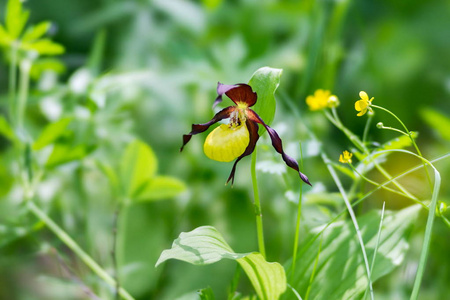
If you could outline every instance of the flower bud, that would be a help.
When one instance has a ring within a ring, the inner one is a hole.
[[[379,129],[383,129],[384,125],[382,122],[378,122],[376,125],[377,128]]]
[[[329,108],[333,108],[339,106],[340,104],[338,97],[334,95],[331,95],[328,99],[327,104]]]

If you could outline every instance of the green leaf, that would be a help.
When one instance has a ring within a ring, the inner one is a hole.
[[[108,179],[115,192],[114,194],[117,195],[118,191],[119,193],[120,184],[118,176],[115,171],[113,167],[106,163],[96,160],[95,163],[99,169]]]
[[[235,253],[227,243],[219,232],[213,226],[203,226],[197,228],[190,232],[180,234],[179,238],[174,241],[171,249],[164,250],[157,262],[156,266],[169,259],[178,259],[196,265],[204,265],[216,262],[222,259],[229,259],[236,260],[243,268],[253,285],[258,295],[261,300],[270,300],[277,299],[286,290],[286,277],[283,267],[277,263],[268,263],[260,253]]]
[[[444,139],[448,141],[450,141],[450,117],[445,115],[438,111],[430,108],[426,108],[421,110],[421,116],[428,124],[431,127],[438,132],[440,136]]]
[[[51,39],[41,39],[33,42],[23,43],[21,47],[25,50],[33,50],[38,52],[39,54],[44,55],[58,55],[64,53],[65,49],[63,46],[50,40]]]
[[[157,159],[152,149],[142,141],[136,140],[129,144],[124,153],[121,159],[120,166],[120,178],[125,195],[130,198],[133,198],[138,195],[148,182],[155,176],[157,169]]]
[[[35,80],[39,79],[40,78],[42,73],[46,71],[52,71],[58,74],[62,74],[66,71],[66,67],[65,66],[60,60],[53,58],[42,58],[44,59],[39,59],[35,61],[32,65],[30,72],[30,76]]]
[[[135,199],[139,201],[148,201],[165,199],[173,197],[186,190],[186,186],[183,182],[176,178],[167,176],[157,176],[149,181],[144,188],[140,190],[139,194],[135,196]]]
[[[205,288],[198,291],[198,294],[200,298],[200,300],[215,300],[215,297],[213,291],[211,287],[207,287],[209,288]]]
[[[183,232],[173,243],[171,249],[164,250],[156,263],[156,267],[168,259],[175,259],[184,261],[196,265],[204,265],[213,263],[221,260],[222,259],[231,259],[235,260],[249,255],[251,253],[238,254],[234,252],[221,235],[213,226],[201,226],[189,232]]]
[[[348,220],[335,223],[324,231],[321,250],[315,276],[310,291],[309,299],[329,299],[330,295],[335,299],[357,299],[367,288],[367,277],[361,252],[352,222]],[[395,212],[386,211],[381,234],[376,261],[371,277],[373,282],[383,276],[389,273],[402,262],[409,247],[407,239],[409,232],[419,213],[421,206],[417,205]],[[319,248],[320,239],[315,235],[308,237],[298,255],[301,259],[297,260],[296,271],[291,284],[297,291],[307,291],[309,280]],[[370,261],[377,243],[378,229],[381,211],[372,211],[358,218],[358,221]],[[320,228],[315,231],[318,232]]]
[[[252,76],[249,82],[249,84],[252,88],[257,94],[257,102],[252,108],[264,121],[269,126],[273,120],[275,113],[276,107],[276,103],[275,99],[274,94],[279,85],[282,73],[282,69],[276,69],[268,67],[264,67],[257,70]],[[260,131],[260,135],[264,130],[261,126]]]
[[[60,143],[56,143],[53,147],[53,151],[47,161],[46,167],[51,168],[56,166],[62,164],[76,160],[80,160],[86,156],[95,149],[95,147],[86,145],[81,145],[73,146]]]
[[[65,133],[68,126],[72,120],[72,117],[66,117],[57,121],[46,126],[38,138],[32,146],[33,150],[39,150],[53,143]]]
[[[7,46],[11,43],[11,38],[9,34],[10,33],[7,33],[3,26],[0,23],[0,45]]]
[[[259,299],[264,300],[278,299],[286,290],[286,276],[283,267],[278,263],[268,263],[260,253],[252,253],[243,258],[237,259],[238,263],[240,264],[246,273],[255,289]]]
[[[0,116],[0,135],[2,135],[4,136],[11,141],[15,141],[17,140],[13,130],[10,126],[9,124],[3,116]]]
[[[29,16],[29,11],[22,11],[22,4],[20,0],[9,0],[7,6],[6,21],[6,27],[12,39],[18,38],[22,32],[25,26]]]
[[[45,35],[51,26],[51,22],[47,21],[43,21],[45,22],[41,22],[34,26],[28,28],[24,34],[23,39],[22,37],[22,42],[29,42],[34,41],[40,38]]]

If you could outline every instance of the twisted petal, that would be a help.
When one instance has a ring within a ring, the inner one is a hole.
[[[287,166],[295,170],[299,173],[300,178],[306,183],[311,186],[311,184],[307,176],[299,171],[299,167],[297,161],[292,158],[284,153],[281,140],[279,136],[276,131],[267,125],[265,123],[259,116],[257,113],[248,108],[247,113],[248,118],[253,121],[263,125],[267,131],[272,141],[272,144],[276,151],[281,154],[283,159]]]
[[[246,126],[249,132],[249,143],[243,154],[242,154],[238,157],[234,163],[228,179],[227,184],[231,179],[231,183],[233,186],[236,167],[237,163],[244,157],[250,155],[254,150],[257,142],[259,138],[258,129],[258,124],[248,119],[246,121]]]
[[[213,107],[214,109],[222,100],[222,98],[223,94],[224,94],[231,89],[238,87],[238,85],[226,85],[219,82],[218,81],[217,92],[218,95],[214,102]]]
[[[254,105],[257,100],[257,95],[252,89],[249,85],[245,84],[229,85],[224,85],[219,82],[217,89],[218,96],[214,102],[213,107],[222,101],[222,95],[225,94],[236,104],[239,105],[240,103],[245,105],[246,107],[250,107]]]
[[[183,135],[183,144],[181,148],[180,147],[180,152],[182,151],[184,147],[190,140],[192,136],[193,135],[204,132],[205,131],[213,124],[223,119],[229,118],[231,113],[237,108],[235,106],[231,106],[226,108],[225,108],[217,113],[209,122],[202,124],[193,124],[192,127],[192,131],[188,134]]]

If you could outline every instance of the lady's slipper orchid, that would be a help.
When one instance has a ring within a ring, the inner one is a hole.
[[[311,185],[306,175],[300,172],[298,164],[293,158],[284,153],[281,140],[277,132],[266,124],[255,111],[250,108],[257,102],[257,95],[248,84],[225,85],[218,82],[217,93],[219,94],[214,103],[213,107],[222,101],[223,94],[227,95],[236,105],[227,107],[218,112],[209,122],[202,124],[192,124],[192,130],[189,134],[183,135],[183,143],[180,152],[190,140],[193,135],[204,132],[213,124],[221,120],[229,118],[230,120],[229,125],[223,124],[213,130],[208,136],[204,144],[204,152],[211,159],[219,161],[228,162],[236,159],[227,182],[231,181],[233,183],[237,163],[244,157],[250,155],[254,150],[259,137],[258,130],[258,124],[261,124],[267,131],[271,139],[273,146],[278,153],[280,153],[286,165],[298,172],[301,179],[306,183]]]

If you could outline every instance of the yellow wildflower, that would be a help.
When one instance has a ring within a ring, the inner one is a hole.
[[[364,91],[360,91],[359,95],[361,99],[356,102],[355,105],[355,109],[359,112],[357,115],[357,116],[361,116],[365,114],[367,111],[372,112],[371,104],[374,97],[370,98],[370,101],[366,92]]]
[[[306,102],[310,109],[310,110],[314,111],[323,109],[328,107],[330,108],[338,106],[339,104],[338,98],[334,95],[332,95],[330,91],[326,90],[319,89],[315,91],[314,95],[310,95],[306,98]]]
[[[339,162],[344,163],[352,163],[351,157],[352,159],[353,154],[346,150],[342,152],[344,153],[342,154],[340,154],[339,161]]]

